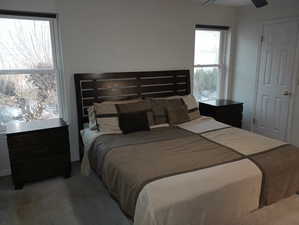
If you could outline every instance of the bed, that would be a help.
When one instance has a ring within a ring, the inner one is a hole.
[[[190,91],[190,76],[187,70],[168,71],[93,74],[75,74],[75,82],[77,95],[78,123],[82,136],[80,155],[88,162],[91,168],[102,180],[112,197],[116,199],[125,215],[134,220],[134,225],[170,225],[195,224],[206,225],[229,224],[234,220],[238,219],[263,206],[271,204],[295,194],[299,187],[299,152],[297,148],[286,143],[268,138],[218,122],[209,117],[201,117],[192,121],[183,123],[175,127],[160,127],[147,131],[138,132],[126,135],[121,134],[105,135],[98,132],[91,132],[84,128],[84,124],[88,121],[87,108],[96,102],[100,102],[108,100],[120,100],[149,97],[165,97],[177,95],[188,95]]]

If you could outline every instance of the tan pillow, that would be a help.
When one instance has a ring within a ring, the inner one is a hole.
[[[167,111],[166,104],[168,100],[169,99],[163,98],[151,98],[150,101],[152,110],[153,124],[149,124],[152,125],[157,125],[164,124],[168,123]]]
[[[199,105],[197,101],[193,95],[185,95],[187,96],[183,96],[182,98],[187,107],[188,111],[188,113],[190,120],[194,120],[200,117],[201,117],[199,109]]]
[[[187,95],[185,96],[172,96],[167,98],[170,99],[174,99],[181,98],[184,102],[187,107],[188,111],[188,113],[190,120],[193,120],[201,117],[199,109],[199,106],[197,101],[193,95]]]
[[[118,114],[116,106],[116,104],[108,103],[95,103],[94,105],[96,113],[96,119],[99,131],[106,133],[122,133],[119,126]]]
[[[180,98],[176,99],[169,99],[167,103],[167,110],[168,120],[170,125],[175,125],[187,122],[190,120],[188,115],[188,111],[186,106],[182,99]]]
[[[119,126],[119,122],[117,105],[120,104],[125,104],[137,102],[141,101],[141,99],[134,99],[134,100],[114,101],[108,101],[100,103],[95,103],[94,105],[96,114],[96,118],[97,124],[99,131],[106,133],[112,133],[110,134],[117,133],[122,133],[122,132]]]

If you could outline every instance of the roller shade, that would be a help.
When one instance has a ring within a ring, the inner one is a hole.
[[[230,28],[229,26],[225,26],[211,25],[202,25],[199,24],[195,25],[195,28],[198,29],[203,29],[218,30],[229,30]]]
[[[21,11],[5,10],[1,10],[0,8],[0,15],[16,16],[33,17],[51,18],[56,18],[56,14],[52,13],[42,13]]]

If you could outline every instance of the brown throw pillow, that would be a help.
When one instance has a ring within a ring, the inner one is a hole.
[[[167,104],[167,112],[169,124],[174,125],[180,124],[186,122],[190,120],[188,113],[187,107],[182,99],[170,99],[172,100],[168,100],[166,106]]]
[[[148,118],[147,119],[150,126],[154,125],[153,116],[150,100],[141,100],[141,101],[133,103],[130,103],[117,105],[117,109],[119,114],[130,113],[142,112],[146,112]]]
[[[119,122],[117,105],[127,104],[131,103],[135,103],[143,100],[139,99],[134,99],[134,100],[114,101],[110,101],[99,103],[95,103],[94,105],[96,116],[97,125],[99,130],[100,131],[106,133],[112,133],[110,134],[117,133],[122,133],[122,132],[119,126]]]
[[[121,131],[122,129],[123,134],[127,134],[140,131],[149,131],[150,129],[148,121],[147,111],[143,111],[145,112],[138,112],[124,113],[120,113],[119,118],[119,124]]]

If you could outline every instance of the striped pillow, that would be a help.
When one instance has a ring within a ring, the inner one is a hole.
[[[193,95],[185,95],[187,96],[183,96],[182,98],[187,107],[188,111],[188,113],[190,120],[194,120],[200,117],[201,117],[199,109],[199,105],[197,101]]]
[[[98,103],[94,103],[95,110],[96,114],[96,119],[98,127],[98,130],[104,133],[109,134],[122,133],[122,132],[119,126],[118,110],[117,105],[118,105],[137,102],[142,101],[139,99],[134,99],[136,100],[118,101]]]
[[[200,117],[201,117],[199,109],[199,106],[197,101],[193,95],[188,95],[184,96],[173,96],[168,98],[168,99],[172,99],[181,98],[184,102],[187,107],[188,111],[189,118],[190,120],[194,120]]]

